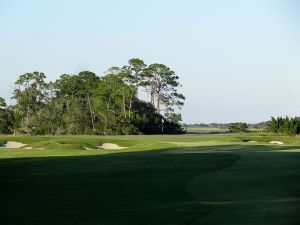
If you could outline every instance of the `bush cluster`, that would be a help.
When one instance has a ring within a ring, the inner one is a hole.
[[[271,120],[267,122],[267,124],[266,128],[268,132],[270,132],[278,134],[285,134],[293,137],[298,134],[300,133],[300,122],[299,118],[294,118],[284,117],[286,118],[280,117],[276,117],[278,118],[271,117]]]

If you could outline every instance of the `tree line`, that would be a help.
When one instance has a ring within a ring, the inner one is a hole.
[[[119,67],[112,67],[101,76],[89,71],[83,71],[77,74],[63,74],[56,81],[46,82],[46,75],[41,72],[26,73],[20,76],[15,83],[12,99],[16,100],[13,106],[7,106],[3,98],[0,98],[0,132],[8,134],[15,132],[23,134],[36,135],[90,134],[108,135],[127,134],[136,134],[183,133],[180,123],[181,117],[176,108],[181,109],[184,103],[185,97],[177,91],[180,86],[179,77],[170,68],[163,64],[156,64],[146,65],[143,60],[136,58],[129,60],[127,65]],[[139,100],[139,89],[148,93],[149,101]]]
[[[233,123],[205,123],[191,124],[187,124],[183,123],[182,127],[188,127],[195,128],[193,127],[206,128],[214,128],[225,129],[229,129],[229,128]],[[248,128],[261,129],[265,129],[266,127],[266,122],[261,122],[257,123],[246,123],[247,127]],[[238,122],[236,123],[241,123],[239,122]]]
[[[271,120],[267,122],[267,126],[266,128],[268,132],[270,132],[278,134],[285,134],[293,137],[298,134],[300,133],[300,119],[296,117],[292,118],[286,117],[276,117],[278,118],[271,117]]]

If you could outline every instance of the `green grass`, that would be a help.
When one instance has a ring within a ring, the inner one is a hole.
[[[0,224],[19,225],[61,225],[196,225],[200,224],[225,225],[268,225],[295,225],[300,223],[300,137],[291,138],[284,136],[267,136],[251,134],[222,134],[218,135],[187,135],[119,136],[99,137],[95,136],[27,137],[0,136],[0,143],[11,139],[28,144],[33,149],[0,149]],[[92,147],[110,141],[130,148],[121,150],[83,150],[83,147]],[[283,141],[285,145],[270,145],[268,141]],[[257,143],[247,143],[254,139]]]

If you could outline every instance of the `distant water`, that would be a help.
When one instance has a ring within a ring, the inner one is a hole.
[[[217,130],[187,130],[187,134],[221,134],[230,133],[230,131],[228,130],[221,130],[215,129]]]

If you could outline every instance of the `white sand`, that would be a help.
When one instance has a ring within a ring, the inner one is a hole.
[[[284,144],[283,142],[279,141],[270,141],[269,144],[281,144],[279,145]]]
[[[102,149],[125,149],[129,147],[122,147],[116,144],[110,143],[103,143],[102,146],[96,146],[97,148]]]
[[[104,143],[100,146],[95,146],[95,148],[86,147],[82,147],[86,150],[94,150],[105,149],[112,150],[125,149],[129,147],[122,147],[116,144],[110,143]]]
[[[0,148],[11,148],[9,149],[21,148],[27,145],[19,142],[9,141],[8,140],[5,144],[1,145],[0,144]]]
[[[252,141],[248,141],[248,143],[257,143],[257,141],[256,141],[250,140]]]

